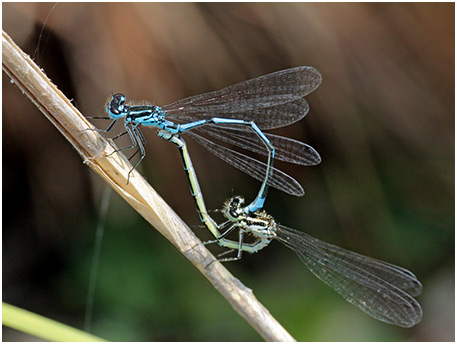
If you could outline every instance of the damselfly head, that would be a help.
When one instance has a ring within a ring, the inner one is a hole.
[[[110,117],[114,119],[118,119],[123,116],[125,116],[127,112],[125,107],[126,97],[122,94],[119,93],[112,96],[107,104],[106,109],[107,113]]]
[[[233,196],[225,202],[223,207],[222,212],[226,218],[233,222],[239,221],[243,218],[247,216],[246,215],[242,207],[245,201],[243,196]]]

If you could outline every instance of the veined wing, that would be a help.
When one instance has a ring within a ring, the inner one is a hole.
[[[401,267],[356,253],[315,239],[315,244],[325,251],[341,260],[345,261],[364,270],[369,272],[414,297],[418,296],[421,294],[423,286],[417,279],[417,277],[410,271]]]
[[[203,119],[209,119],[215,117],[237,119],[241,119],[249,121],[254,121],[261,129],[266,130],[283,127],[294,123],[305,117],[309,110],[309,106],[305,99],[301,98],[290,102],[266,108],[262,107],[257,108],[247,111],[241,112],[226,112],[222,106],[216,108],[200,107],[193,107],[190,112],[187,108],[180,111],[176,111],[169,114],[167,110],[167,117],[177,122],[191,122]],[[245,126],[237,126],[236,130],[245,132],[251,129]],[[233,125],[219,125],[222,127],[233,128]]]
[[[256,179],[263,182],[266,175],[267,164],[264,163],[243,154],[222,146],[216,144],[194,132],[184,132],[191,137],[207,149],[212,153],[226,162],[237,168]],[[272,174],[268,180],[268,185],[295,196],[304,196],[304,191],[300,184],[294,179],[283,172],[273,167],[273,171]]]
[[[319,164],[321,161],[321,157],[315,149],[305,143],[285,137],[267,133],[264,134],[268,138],[275,149],[275,159],[305,166],[313,166]],[[265,155],[268,155],[268,151],[263,143],[259,138],[255,132],[242,132],[232,129],[221,128],[218,126],[206,126],[197,129],[199,132],[203,132],[214,138],[241,148]]]
[[[162,107],[170,119],[179,119],[194,120],[214,117],[233,118],[253,120],[262,128],[263,124],[276,127],[285,125],[304,117],[308,110],[307,102],[299,101],[290,106],[285,107],[285,111],[293,114],[294,119],[284,122],[277,120],[275,125],[269,122],[262,123],[257,120],[258,116],[262,116],[266,113],[259,109],[276,108],[266,112],[268,118],[284,110],[282,106],[278,106],[296,101],[313,91],[321,84],[322,77],[319,71],[312,67],[304,66],[283,70],[239,83],[222,89],[204,94],[192,96]],[[267,129],[266,125],[263,129]]]
[[[421,285],[412,273],[404,269],[357,254],[323,242],[304,233],[279,225],[277,226],[278,239],[296,252],[299,257],[315,276],[331,287],[347,300],[374,318],[384,322],[407,328],[412,327],[422,319],[422,310],[418,302],[406,292],[410,291],[416,295],[420,293]]]

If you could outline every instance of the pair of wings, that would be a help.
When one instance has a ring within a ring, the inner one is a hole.
[[[305,66],[283,70],[239,83],[216,91],[186,98],[162,107],[168,118],[181,123],[191,122],[214,117],[252,121],[262,130],[273,129],[289,125],[303,118],[309,112],[309,105],[303,97],[315,90],[322,83],[322,76],[315,68]],[[261,181],[265,179],[267,164],[246,155],[211,141],[215,139],[231,145],[257,153],[268,155],[267,149],[254,132],[245,126],[223,125],[207,125],[186,133],[204,147],[223,160],[244,172]],[[320,156],[311,146],[296,140],[272,134],[264,133],[275,149],[275,159],[301,165],[310,166],[319,164],[321,160]],[[301,196],[305,194],[301,185],[293,178],[274,167],[273,173],[268,182],[269,185],[292,195]]]
[[[413,273],[403,268],[338,247],[321,241],[305,233],[279,225],[277,225],[277,239],[295,252],[313,274],[340,294],[349,302],[373,317],[384,322],[407,328],[412,327],[422,319],[422,310],[419,304],[413,297],[420,295],[422,286]]]

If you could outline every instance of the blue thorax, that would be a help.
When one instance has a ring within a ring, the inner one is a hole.
[[[116,120],[122,117],[125,117],[125,124],[132,123],[138,125],[151,126],[170,131],[172,133],[180,133],[180,125],[172,122],[165,119],[166,114],[159,106],[147,105],[138,105],[130,106],[125,104],[126,99],[123,94],[114,94],[112,97],[107,107],[107,112],[110,117]]]

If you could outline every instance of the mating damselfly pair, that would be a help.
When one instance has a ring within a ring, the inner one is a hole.
[[[321,74],[313,67],[297,67],[270,74],[236,84],[217,91],[186,98],[165,106],[137,105],[128,102],[123,94],[114,94],[108,103],[106,112],[113,121],[105,131],[109,131],[118,119],[124,119],[124,126],[133,144],[118,151],[137,148],[131,158],[140,152],[140,157],[132,170],[145,158],[145,139],[140,129],[144,126],[157,127],[158,136],[175,144],[180,148],[184,165],[201,220],[215,237],[210,243],[216,243],[237,254],[233,257],[220,260],[239,260],[243,251],[254,253],[267,246],[275,238],[295,251],[311,272],[353,304],[374,318],[392,324],[404,327],[410,327],[418,323],[422,316],[421,307],[413,297],[420,295],[422,286],[415,276],[408,270],[322,242],[306,234],[280,225],[262,209],[267,195],[268,186],[272,186],[290,194],[300,196],[304,194],[302,187],[293,178],[273,167],[274,159],[309,166],[318,164],[321,160],[319,154],[307,144],[288,138],[262,132],[291,124],[303,118],[309,111],[308,103],[302,98],[318,87],[322,80]],[[240,196],[233,197],[225,203],[222,211],[226,218],[224,223],[218,224],[209,216],[187,148],[180,134],[187,134],[214,154],[232,165],[262,182],[258,195],[249,205],[244,206],[244,199]],[[200,134],[246,150],[267,155],[267,164],[216,143]],[[238,240],[227,239],[227,234],[238,230]],[[245,234],[254,237],[254,242],[245,242]]]

